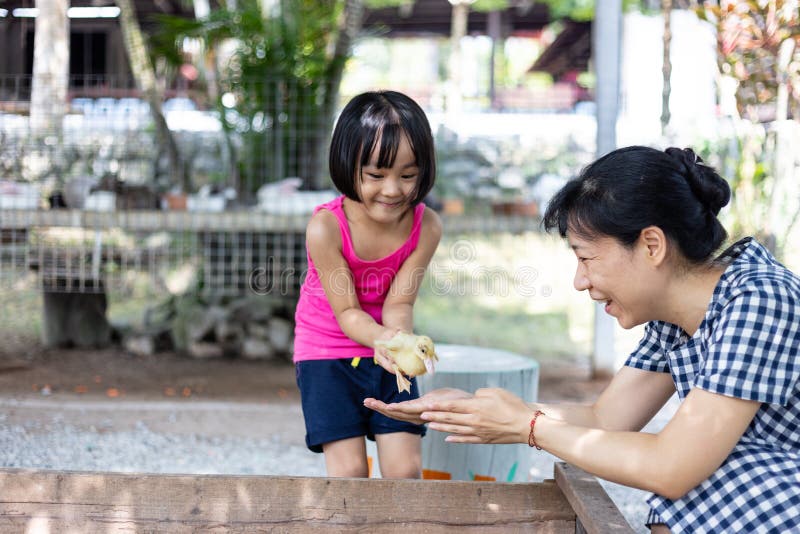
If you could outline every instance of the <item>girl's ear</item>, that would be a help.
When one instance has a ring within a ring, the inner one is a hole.
[[[668,256],[668,251],[669,243],[662,229],[656,226],[649,226],[641,230],[639,238],[639,242],[647,260],[654,266],[658,266],[662,264]]]

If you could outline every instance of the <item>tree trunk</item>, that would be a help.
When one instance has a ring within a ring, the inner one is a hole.
[[[68,0],[36,0],[36,6],[39,11],[35,23],[33,73],[30,112],[30,129],[35,136],[51,134],[60,137],[63,119],[66,112],[69,68],[69,20],[67,16]]]
[[[343,12],[339,23],[339,27],[331,59],[327,67],[323,84],[323,99],[320,117],[320,123],[316,129],[314,156],[315,163],[307,179],[314,189],[321,188],[324,174],[325,162],[328,140],[339,93],[339,88],[343,75],[345,65],[349,57],[352,44],[362,28],[364,9],[363,0],[345,0]]]
[[[665,134],[671,118],[670,108],[671,82],[671,73],[672,67],[670,54],[672,34],[671,33],[671,13],[673,5],[673,0],[661,0],[664,24],[663,39],[663,55],[662,74],[663,78],[661,123],[662,135]]]
[[[494,10],[488,13],[487,20],[487,33],[491,40],[491,49],[489,59],[489,88],[488,92],[491,109],[495,110],[499,107],[496,96],[496,62],[497,50],[502,41],[501,28],[501,11]]]
[[[182,161],[178,147],[174,137],[169,129],[161,108],[162,95],[157,86],[155,72],[148,55],[143,36],[138,22],[133,4],[130,0],[116,0],[116,4],[120,9],[120,25],[126,50],[138,89],[143,93],[150,106],[151,112],[160,142],[166,149],[169,161],[171,183],[180,185],[184,191],[189,191],[190,187],[188,174]]]
[[[451,25],[451,48],[449,62],[449,79],[447,84],[448,88],[446,98],[446,110],[449,116],[457,116],[461,113],[463,105],[463,100],[461,90],[461,63],[462,59],[461,50],[461,39],[467,34],[467,26],[469,11],[469,6],[472,0],[451,0],[452,4]]]

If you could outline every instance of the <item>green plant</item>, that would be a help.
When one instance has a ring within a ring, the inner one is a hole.
[[[257,0],[240,0],[235,7],[214,9],[206,19],[194,21],[169,17],[159,17],[161,30],[154,39],[156,53],[176,66],[186,60],[181,49],[187,37],[201,40],[216,65],[223,55],[220,51],[223,43],[235,43],[233,51],[209,78],[213,78],[215,102],[233,161],[237,162],[231,172],[238,175],[240,188],[245,195],[254,193],[262,184],[292,176],[301,176],[309,186],[320,186],[323,177],[322,164],[342,70],[349,53],[350,40],[355,31],[352,27],[359,19],[361,3],[353,0],[278,0],[269,6]]]
[[[800,117],[800,12],[793,0],[718,0],[695,3],[694,10],[700,18],[714,25],[717,33],[717,49],[721,80],[720,100],[724,112],[730,115],[731,132],[720,136],[718,140],[706,144],[705,152],[730,181],[733,192],[731,225],[735,234],[752,234],[760,238],[777,256],[781,256],[788,236],[800,213],[797,195],[791,180],[794,166],[798,123],[786,119],[791,115]],[[735,108],[725,103],[730,101],[735,102]],[[763,120],[774,121],[762,125]]]
[[[717,35],[718,62],[722,73],[736,80],[736,101],[739,113],[751,120],[759,121],[759,109],[762,105],[775,103],[780,83],[787,83],[794,98],[789,98],[796,118],[800,113],[800,13],[794,0],[711,0],[695,4],[694,11],[699,17],[714,25]],[[781,47],[786,40],[795,41],[794,60],[789,62],[786,71],[781,73],[779,58]]]

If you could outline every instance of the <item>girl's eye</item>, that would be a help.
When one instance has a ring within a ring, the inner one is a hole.
[[[416,179],[417,175],[416,174],[413,174],[409,175],[402,175],[402,178],[406,180],[409,180]]]
[[[383,175],[371,173],[367,173],[367,176],[374,179],[381,179]]]

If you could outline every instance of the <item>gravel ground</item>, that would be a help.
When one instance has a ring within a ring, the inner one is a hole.
[[[79,401],[54,398],[0,398],[0,465],[6,467],[125,472],[323,476],[325,471],[322,455],[310,453],[303,444],[303,425],[300,407],[297,403],[274,404],[259,403],[95,400]],[[603,486],[637,532],[649,532],[643,525],[647,512],[644,492],[601,481]],[[530,480],[552,478],[554,457],[546,453],[534,452]],[[673,398],[645,430],[655,431],[664,425],[676,408],[678,402]]]

